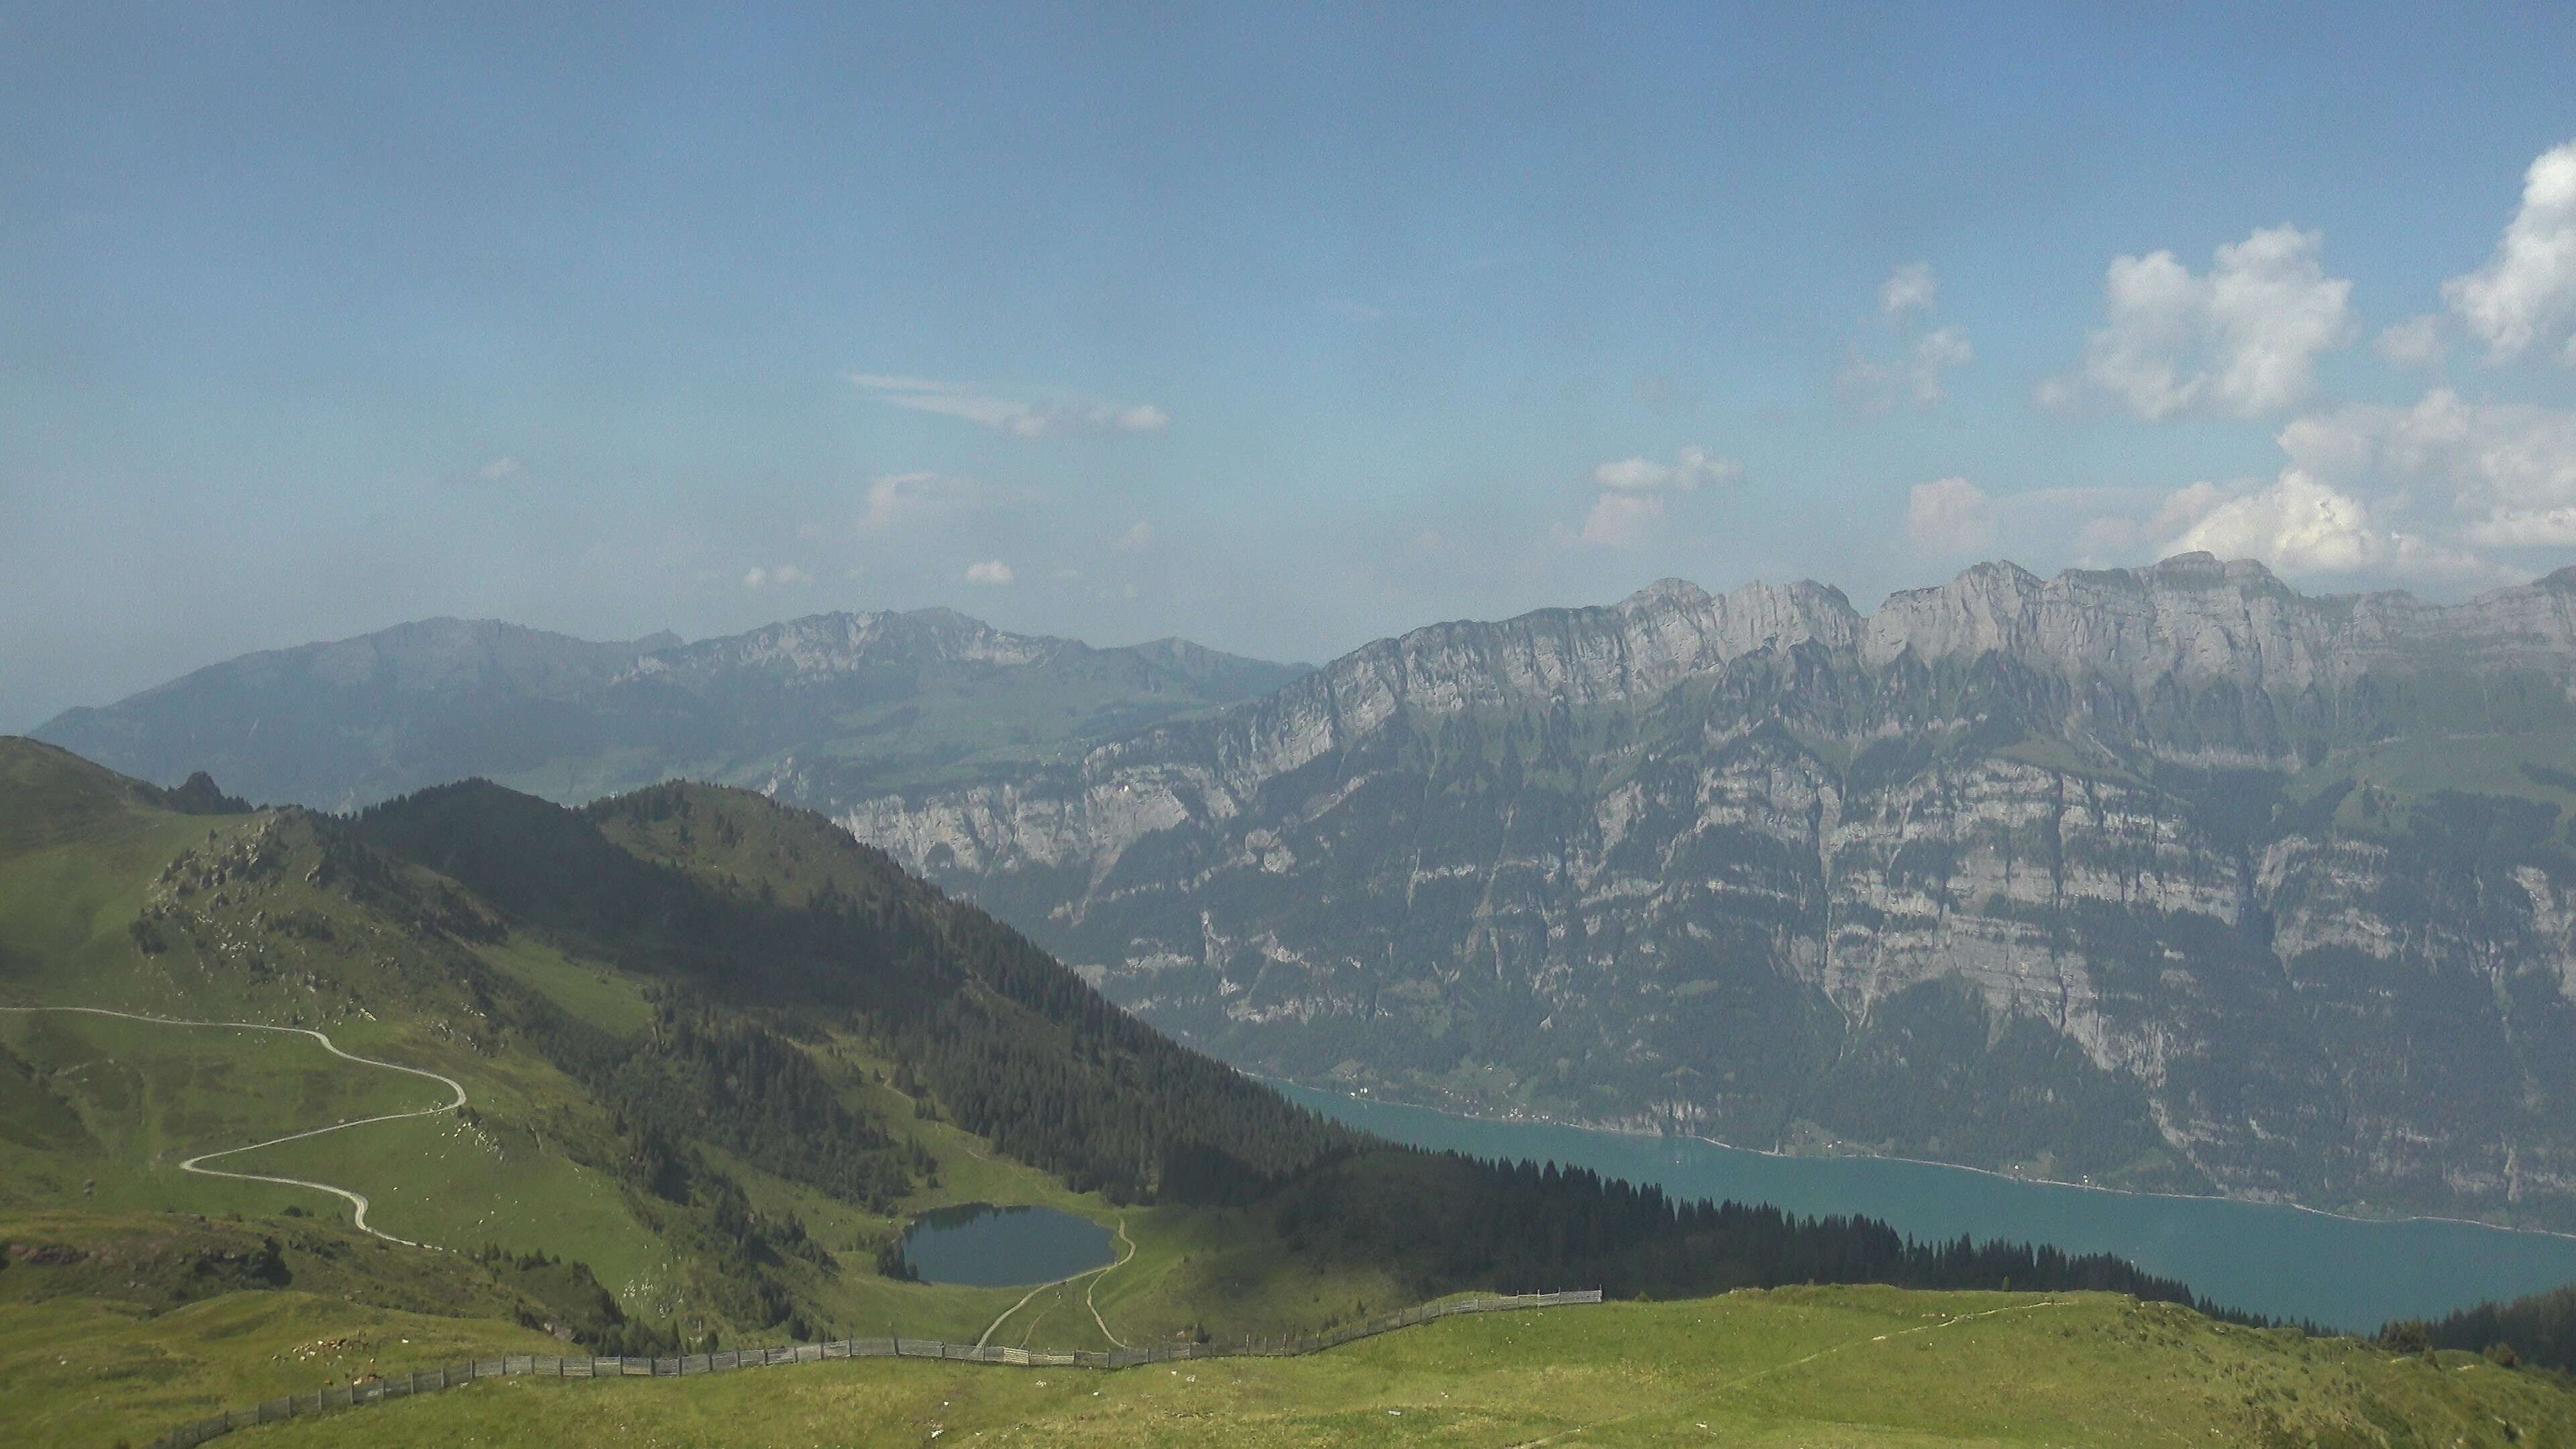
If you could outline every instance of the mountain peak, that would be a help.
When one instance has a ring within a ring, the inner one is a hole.
[[[2299,597],[2267,565],[2253,558],[2222,559],[2206,550],[2179,554],[2127,572],[2150,587],[2194,589],[2231,588],[2242,594],[2265,593]]]
[[[1713,597],[1697,583],[1678,577],[1664,577],[1637,590],[1622,601],[1621,607],[1642,610],[1659,609],[1692,610],[1704,608],[1713,602]]]

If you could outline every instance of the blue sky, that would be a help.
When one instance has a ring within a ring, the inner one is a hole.
[[[1456,7],[826,7],[716,23],[681,12],[51,6],[0,10],[0,713],[12,729],[236,653],[452,613],[618,638],[668,627],[694,637],[822,610],[950,604],[1007,626],[1116,642],[1176,633],[1252,654],[1319,659],[1413,624],[1612,598],[1669,573],[1718,589],[1808,575],[1842,585],[1862,607],[1990,556],[2040,569],[2146,562],[2179,545],[2263,557],[2310,590],[2400,587],[2451,599],[2576,559],[2576,10],[2466,20],[2455,10],[1928,9]]]

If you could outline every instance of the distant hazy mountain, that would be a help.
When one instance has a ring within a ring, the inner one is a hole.
[[[2304,598],[2255,564],[2190,554],[2150,568],[2037,576],[1990,564],[1862,615],[1831,587],[1755,585],[1721,598],[1670,580],[1616,605],[1428,628],[1368,646],[1264,698],[1106,743],[1077,758],[951,788],[905,790],[840,812],[853,831],[1021,925],[1166,1030],[1258,1071],[1441,1103],[1830,1150],[1835,1144],[2140,1186],[2576,1225],[2576,608],[2576,569],[2447,608],[2399,594]]]
[[[35,735],[139,778],[175,782],[202,769],[249,798],[343,810],[435,783],[479,775],[560,800],[583,800],[675,776],[761,786],[790,771],[827,805],[944,778],[962,768],[981,778],[1188,711],[1268,692],[1305,670],[1215,652],[1175,639],[1115,649],[1003,632],[941,608],[907,613],[827,614],[688,645],[668,633],[626,643],[597,643],[491,621],[428,620],[338,642],[254,654],[201,670],[108,707],[68,710]]]

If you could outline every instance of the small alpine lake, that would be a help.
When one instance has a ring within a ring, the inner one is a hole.
[[[903,1237],[904,1260],[926,1282],[982,1287],[1009,1287],[1048,1283],[1115,1262],[1113,1230],[1052,1208],[972,1203],[932,1210],[914,1221]]]
[[[2051,1244],[2073,1253],[2112,1252],[2155,1274],[2179,1278],[2203,1297],[2234,1308],[2368,1334],[2395,1317],[2433,1317],[2488,1299],[2511,1298],[2576,1282],[2576,1237],[2443,1220],[2365,1221],[2295,1208],[2211,1198],[2140,1195],[2016,1179],[1962,1168],[1884,1158],[1779,1156],[1692,1139],[1637,1136],[1544,1123],[1483,1119],[1279,1084],[1289,1098],[1342,1122],[1400,1143],[1483,1158],[1551,1161],[1662,1188],[1669,1196],[1771,1204],[1801,1216],[1864,1214],[1917,1239],[1995,1238]]]

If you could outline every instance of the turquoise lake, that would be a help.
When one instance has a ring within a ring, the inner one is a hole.
[[[2240,1309],[2357,1331],[2373,1331],[2391,1318],[2435,1316],[2486,1299],[2511,1297],[2576,1282],[2576,1238],[2435,1221],[2365,1222],[2288,1208],[2211,1199],[2142,1196],[2017,1181],[1958,1168],[1872,1158],[1788,1158],[1690,1140],[1633,1136],[1547,1124],[1492,1121],[1282,1085],[1290,1098],[1343,1122],[1398,1142],[1481,1157],[1557,1162],[1660,1187],[1671,1196],[1772,1204],[1799,1215],[1856,1214],[1877,1218],[1918,1239],[1997,1238],[2048,1243],[2076,1253],[2111,1252],[2150,1272],[2181,1279],[2202,1296]]]
[[[984,1287],[1018,1286],[1047,1283],[1114,1262],[1113,1231],[1093,1222],[1052,1209],[968,1204],[927,1212],[908,1229],[903,1241],[904,1258],[924,1281]]]

